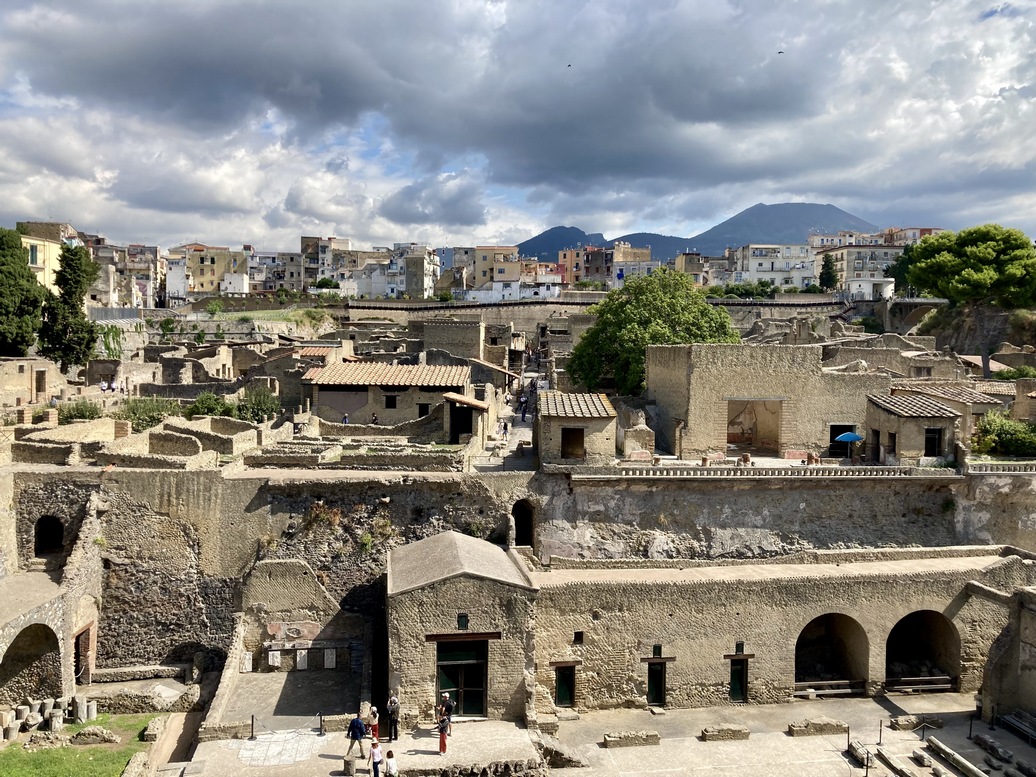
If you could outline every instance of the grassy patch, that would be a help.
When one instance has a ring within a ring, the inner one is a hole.
[[[140,741],[140,734],[154,715],[148,714],[114,716],[99,715],[97,720],[87,724],[66,726],[63,733],[72,734],[88,725],[100,725],[119,735],[123,741],[119,744],[84,746],[73,746],[28,752],[18,743],[9,745],[0,752],[0,773],[6,777],[67,777],[72,774],[78,777],[118,777],[133,755],[148,748],[150,744]]]

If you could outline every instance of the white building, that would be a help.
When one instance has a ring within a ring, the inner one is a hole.
[[[733,283],[752,283],[767,281],[779,288],[790,287],[805,288],[816,282],[816,275],[808,244],[748,244],[735,249],[731,253],[733,264]]]

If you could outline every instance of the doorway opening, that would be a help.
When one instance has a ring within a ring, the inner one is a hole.
[[[829,428],[829,455],[834,458],[848,458],[851,454],[851,442],[840,442],[835,439],[842,434],[857,432],[854,424],[832,424]]]
[[[561,665],[555,667],[555,705],[559,707],[570,707],[574,706],[575,692],[575,665]]]
[[[34,555],[39,558],[61,553],[64,548],[64,525],[60,519],[51,515],[45,515],[38,519],[34,528]]]
[[[92,674],[91,661],[94,632],[94,626],[92,625],[74,637],[74,672],[76,685],[90,685],[92,681]]]
[[[468,435],[472,434],[474,429],[473,416],[473,408],[450,402],[450,444],[459,444],[461,435]]]
[[[868,673],[869,643],[863,627],[851,617],[838,613],[829,613],[815,618],[805,626],[797,639],[795,653],[795,695],[827,695],[865,692]]]
[[[775,399],[727,400],[727,424],[726,443],[728,450],[732,450],[770,456],[778,455],[780,448],[780,427],[783,401]]]
[[[954,624],[941,613],[929,610],[912,612],[900,620],[892,629],[886,643],[885,690],[938,691],[954,691],[959,683],[960,665],[960,637]]]
[[[515,529],[515,546],[533,547],[535,538],[534,521],[534,508],[529,500],[523,499],[516,502],[512,508],[511,514],[513,518]]]
[[[564,459],[584,459],[586,454],[584,438],[585,430],[581,428],[561,428],[561,457]]]
[[[443,692],[449,693],[456,705],[455,712],[456,716],[475,717],[484,717],[486,713],[486,700],[488,653],[488,640],[437,642],[437,674],[438,690],[436,698],[440,697]]]
[[[651,706],[664,707],[666,703],[666,667],[667,665],[665,661],[652,661],[647,664],[647,703]]]
[[[748,696],[748,660],[743,658],[730,660],[730,680],[729,699],[733,702],[747,702]]]

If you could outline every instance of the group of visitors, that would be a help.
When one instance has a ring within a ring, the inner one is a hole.
[[[119,382],[113,381],[109,384],[107,380],[102,380],[99,384],[100,391],[104,394],[108,392],[126,394],[125,385],[120,380]]]
[[[358,747],[359,758],[364,758],[363,741],[369,735],[371,739],[371,744],[367,758],[373,777],[381,777],[382,770],[389,777],[399,774],[393,749],[383,753],[379,739],[380,727],[380,715],[378,709],[372,706],[366,720],[359,711],[347,727],[347,736],[350,741],[345,757],[349,758],[354,746]],[[436,728],[439,738],[439,754],[445,756],[447,748],[447,737],[452,736],[452,716],[456,705],[447,692],[443,692],[435,708]],[[391,694],[385,709],[389,743],[399,739],[400,703],[397,694]]]

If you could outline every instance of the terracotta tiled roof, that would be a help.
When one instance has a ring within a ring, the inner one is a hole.
[[[541,393],[538,400],[538,410],[541,416],[554,417],[595,418],[607,418],[616,416],[616,412],[606,395],[589,393],[568,393],[557,391],[547,391]]]
[[[868,399],[878,407],[894,415],[901,417],[934,418],[952,418],[960,416],[960,413],[935,400],[925,396],[909,395],[896,395],[890,396],[868,395]]]
[[[969,388],[957,386],[902,385],[893,387],[893,391],[905,391],[914,392],[938,398],[969,404],[1000,404],[999,400],[987,394],[979,392]]]
[[[967,363],[977,367],[982,367],[982,360],[981,356],[967,355],[958,355],[959,359]],[[991,372],[998,372],[1004,370],[1009,369],[1008,365],[1002,363],[994,359],[990,359],[989,366]]]
[[[320,357],[328,355],[332,351],[332,347],[328,346],[306,346],[299,349],[297,352],[300,357]]]
[[[470,380],[470,366],[460,366],[398,365],[362,362],[336,364],[311,369],[303,376],[303,380],[320,385],[339,385],[362,386],[378,385],[387,386],[424,386],[446,388],[461,387]]]
[[[1016,394],[1015,381],[991,381],[975,381],[973,385],[975,390],[987,395],[994,396],[1007,396],[1014,397]]]
[[[474,398],[452,392],[445,392],[443,395],[444,400],[478,409],[482,411],[488,411],[490,407],[489,403],[478,400]]]

